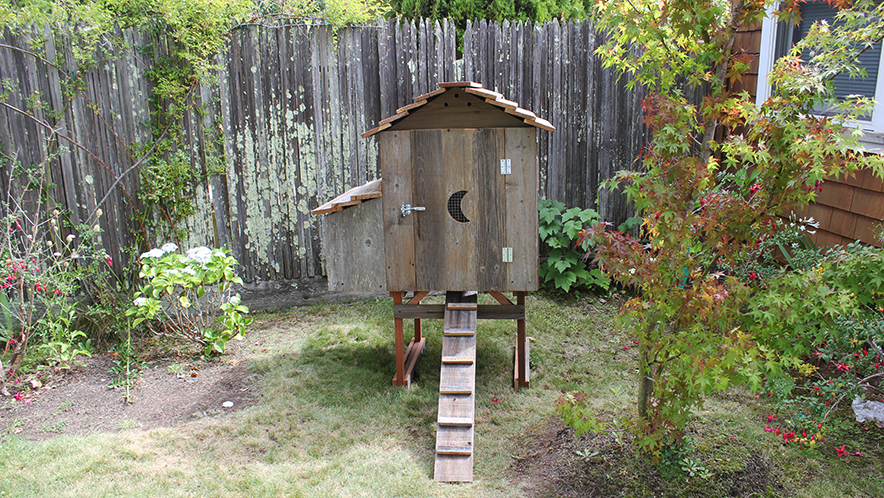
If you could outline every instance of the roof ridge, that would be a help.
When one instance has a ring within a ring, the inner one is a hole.
[[[459,81],[455,82],[440,82],[437,89],[415,98],[413,103],[398,108],[395,114],[379,121],[378,126],[362,134],[361,138],[367,138],[390,127],[396,122],[406,117],[413,111],[422,107],[436,97],[444,93],[451,88],[463,88],[466,92],[482,99],[486,102],[519,119],[528,125],[552,132],[556,129],[549,121],[539,117],[532,111],[519,107],[517,102],[506,99],[503,94],[483,87],[480,83],[469,81]]]

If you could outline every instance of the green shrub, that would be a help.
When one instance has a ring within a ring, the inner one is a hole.
[[[551,283],[558,289],[566,293],[573,289],[581,288],[590,289],[595,288],[608,289],[610,281],[598,268],[588,268],[583,256],[590,248],[591,241],[577,242],[584,227],[599,222],[599,214],[593,210],[574,207],[569,209],[562,203],[554,200],[540,199],[539,224],[540,238],[544,252],[548,251],[547,259],[541,261],[539,272],[544,283]]]

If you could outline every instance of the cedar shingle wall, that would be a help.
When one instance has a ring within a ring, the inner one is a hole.
[[[883,243],[876,237],[875,232],[884,219],[884,181],[876,177],[867,169],[850,176],[828,179],[823,185],[822,191],[818,193],[814,203],[803,208],[795,213],[800,217],[812,217],[819,222],[819,227],[811,237],[815,244],[822,246],[846,245],[857,240],[880,247]],[[757,23],[742,30],[737,34],[733,49],[734,53],[745,52],[753,57],[750,68],[744,75],[741,81],[733,85],[732,89],[736,91],[747,90],[754,99],[758,80],[758,59],[761,43],[761,24]]]
[[[737,82],[731,87],[734,91],[739,92],[745,90],[749,92],[753,99],[756,97],[756,90],[758,78],[758,69],[759,53],[761,41],[761,23],[755,23],[747,27],[741,29],[736,36],[732,52],[736,54],[743,52],[752,57],[749,70],[744,73],[742,80]]]
[[[816,198],[816,202],[795,213],[802,217],[811,216],[821,224],[812,238],[816,244],[825,246],[844,245],[858,240],[865,243],[881,246],[881,241],[876,238],[875,231],[884,219],[884,181],[874,176],[870,170],[862,170],[851,176],[844,176],[826,181]]]

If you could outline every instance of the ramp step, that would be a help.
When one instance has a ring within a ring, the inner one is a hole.
[[[475,330],[471,329],[447,329],[443,331],[443,336],[475,336]]]
[[[460,303],[450,302],[446,304],[448,310],[457,311],[472,311],[477,310],[477,303]]]
[[[434,477],[437,482],[473,482],[473,455],[447,455],[437,454],[436,457]]]
[[[467,456],[472,455],[472,447],[438,447],[436,452],[440,455],[462,455]]]
[[[473,392],[472,387],[460,386],[446,386],[444,387],[440,387],[440,394],[456,395],[461,394],[472,394]]]
[[[470,427],[473,425],[473,421],[472,417],[448,417],[438,416],[438,422],[439,426],[455,426]]]
[[[457,356],[442,356],[442,364],[473,364],[475,360],[473,357]]]

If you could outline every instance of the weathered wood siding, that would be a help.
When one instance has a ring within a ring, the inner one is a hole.
[[[200,245],[231,247],[247,283],[299,280],[322,275],[322,217],[312,216],[309,210],[350,188],[377,177],[378,139],[358,137],[417,96],[436,88],[438,82],[470,78],[502,93],[557,125],[555,134],[540,134],[540,194],[580,207],[597,207],[605,219],[619,223],[629,215],[623,196],[598,193],[598,185],[614,171],[631,167],[641,145],[642,131],[638,92],[626,92],[614,73],[602,69],[593,52],[600,40],[590,24],[475,23],[466,27],[463,61],[456,61],[456,37],[453,23],[424,20],[410,23],[386,22],[373,26],[333,30],[328,26],[248,27],[231,33],[228,50],[219,60],[218,82],[198,87],[191,96],[194,110],[183,121],[185,140],[177,145],[201,168],[207,157],[220,157],[227,171],[195,188],[196,213],[186,220],[187,238],[177,242],[185,248]],[[62,140],[63,150],[51,163],[50,176],[58,186],[52,196],[71,212],[75,222],[100,223],[106,248],[120,268],[141,227],[137,219],[139,176],[129,144],[149,142],[148,120],[153,88],[145,74],[154,59],[167,54],[167,40],[128,29],[115,34],[126,41],[85,74],[86,87],[82,94],[67,102],[62,91],[65,74],[77,70],[68,39],[54,40],[46,29],[39,47],[50,60],[60,59],[62,71],[21,51],[0,47],[0,81],[8,78],[15,86],[6,103],[27,111],[25,98],[36,93],[62,114],[59,120],[37,109],[30,112],[47,124],[45,128],[7,108],[0,109],[0,145],[3,153],[27,164],[40,163],[45,154],[45,138],[54,128],[81,145],[83,149]],[[3,33],[3,44],[30,49],[32,40]],[[0,177],[5,189],[9,182],[9,169],[4,163]],[[106,195],[100,219],[89,218]]]

